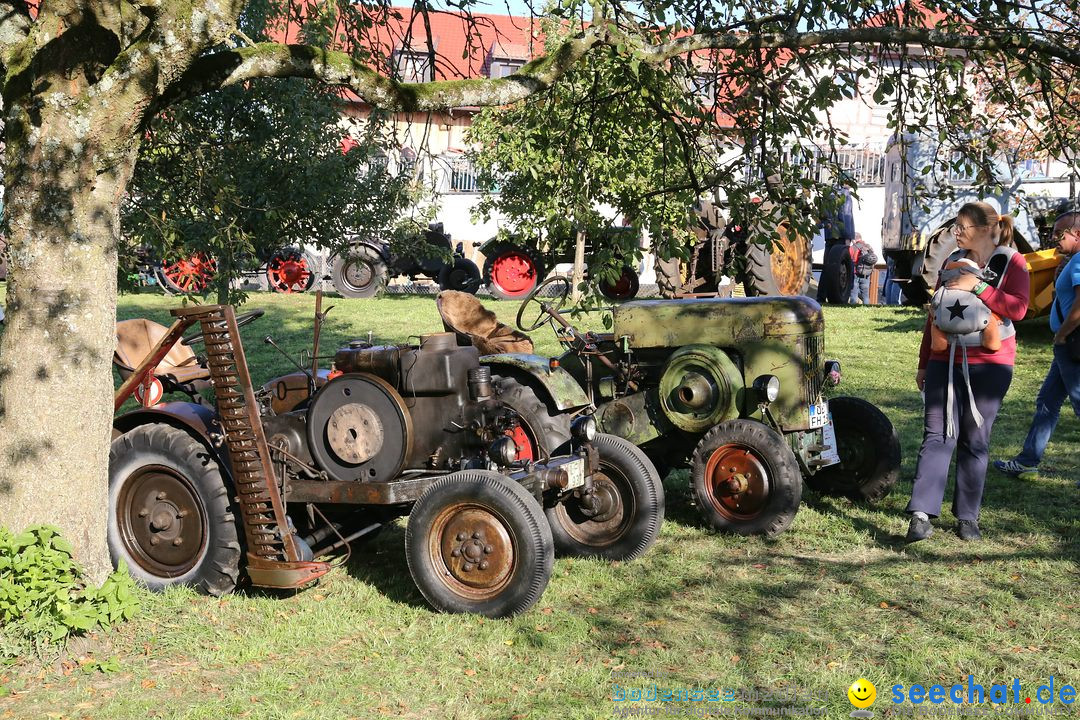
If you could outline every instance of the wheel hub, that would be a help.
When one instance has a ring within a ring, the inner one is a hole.
[[[126,481],[119,495],[116,509],[121,540],[127,549],[129,555],[142,569],[159,577],[175,577],[181,575],[193,568],[205,550],[207,534],[205,517],[195,493],[187,481],[167,467],[151,466],[142,469]]]
[[[622,511],[622,502],[621,497],[608,478],[599,473],[593,475],[593,488],[583,492],[580,503],[582,514],[595,522],[605,523],[620,515]]]
[[[466,591],[477,591],[486,596],[493,596],[508,582],[514,566],[514,552],[513,541],[501,520],[488,509],[472,505],[457,505],[445,510],[436,526],[440,530],[431,538],[438,543],[437,551],[445,569],[445,578],[452,584],[459,584]]]
[[[535,270],[531,261],[524,255],[517,253],[510,253],[500,257],[494,262],[492,271],[493,281],[507,293],[515,294],[527,292],[532,288],[537,280]]]
[[[364,287],[368,285],[372,282],[374,275],[373,269],[368,263],[357,260],[353,260],[348,265],[344,273],[345,278],[349,283],[355,287]]]
[[[706,486],[715,509],[725,517],[742,519],[754,517],[763,511],[768,501],[770,490],[768,473],[762,462],[747,448],[735,444],[718,447],[707,459],[705,471]]]

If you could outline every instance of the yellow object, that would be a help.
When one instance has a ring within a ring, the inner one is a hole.
[[[852,705],[860,709],[864,709],[873,704],[876,698],[876,689],[874,685],[864,678],[860,678],[853,683],[848,689],[848,698]]]
[[[1025,319],[1036,317],[1047,314],[1050,310],[1054,299],[1054,285],[1055,275],[1060,259],[1055,250],[1042,250],[1024,254],[1030,279],[1030,289],[1029,304]]]

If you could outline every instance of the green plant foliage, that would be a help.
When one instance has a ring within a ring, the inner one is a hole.
[[[54,526],[41,525],[16,534],[0,526],[0,627],[16,642],[21,640],[57,642],[70,635],[107,627],[131,618],[139,611],[139,604],[133,582],[124,567],[113,573],[99,589],[88,585],[72,555],[72,548]]]

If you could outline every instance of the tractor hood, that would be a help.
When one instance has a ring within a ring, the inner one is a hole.
[[[677,347],[690,344],[705,344],[723,347],[735,345],[763,338],[824,333],[823,315],[820,305],[810,297],[794,297],[720,298],[668,300],[648,300],[625,303],[613,309],[613,333],[616,338],[627,337],[630,348]]]

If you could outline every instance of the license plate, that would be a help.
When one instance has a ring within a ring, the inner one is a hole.
[[[838,454],[835,427],[830,414],[828,423],[822,428],[823,438],[823,443],[826,448],[819,457],[824,461],[822,467],[838,464],[840,461]]]
[[[820,403],[809,405],[809,429],[826,427],[830,422],[830,417],[827,400]]]
[[[577,459],[564,464],[562,467],[568,474],[568,484],[566,489],[570,489],[584,485],[585,473],[585,459]]]

